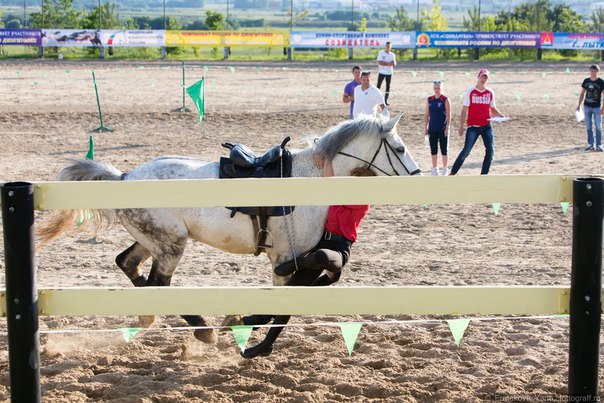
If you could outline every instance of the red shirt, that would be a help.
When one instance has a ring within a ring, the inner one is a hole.
[[[344,237],[353,242],[355,242],[357,238],[357,229],[367,213],[369,209],[369,205],[333,205],[329,207],[327,221],[325,227],[325,231],[337,234]]]
[[[489,118],[491,117],[491,107],[495,107],[495,97],[493,91],[486,87],[482,92],[475,87],[471,87],[465,94],[463,102],[463,106],[468,107],[467,120],[467,126],[485,126],[490,124]]]

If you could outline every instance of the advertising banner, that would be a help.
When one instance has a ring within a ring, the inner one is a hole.
[[[42,43],[42,34],[41,30],[37,29],[0,29],[0,45],[25,45],[40,46]]]
[[[262,46],[288,46],[286,36],[280,33],[266,32],[223,31],[182,31],[168,30],[166,33],[166,45],[169,46]]]
[[[43,46],[102,46],[101,37],[101,30],[84,30],[86,29],[79,30],[67,29],[63,30],[59,29],[51,29],[47,30],[42,30],[42,42]]]
[[[545,33],[542,33],[542,48],[559,49],[593,50],[600,50],[604,49],[604,33],[554,33],[549,32]]]
[[[386,42],[391,42],[392,48],[413,48],[415,45],[415,32],[357,32],[353,31],[333,32],[305,31],[293,31],[291,34],[291,48],[306,48],[383,48]]]
[[[529,48],[539,48],[541,41],[540,33],[528,32],[442,32],[428,31],[426,32],[418,32],[416,39],[416,44],[418,48],[466,48],[470,47],[493,48],[514,48],[518,47]]]
[[[146,46],[151,47],[161,47],[165,45],[165,30],[101,30],[101,38],[103,45],[108,46],[133,47],[142,47]]]

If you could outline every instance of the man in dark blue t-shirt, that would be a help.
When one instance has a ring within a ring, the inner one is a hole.
[[[602,116],[604,113],[604,107],[602,103],[602,95],[604,91],[604,80],[598,77],[600,70],[599,65],[592,65],[590,68],[590,77],[585,79],[581,85],[582,89],[579,98],[579,103],[577,109],[579,111],[583,102],[583,105],[587,131],[587,146],[584,151],[596,151],[603,152],[602,141]],[[595,139],[594,136],[594,128],[595,130]]]
[[[362,70],[360,66],[355,66],[352,68],[352,72],[354,79],[345,86],[343,97],[343,103],[350,103],[350,109],[349,116],[351,120],[353,117],[354,95],[354,91],[355,87],[361,84],[361,76]]]

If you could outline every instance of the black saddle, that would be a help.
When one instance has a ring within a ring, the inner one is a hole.
[[[230,150],[229,157],[221,157],[220,162],[220,178],[260,178],[291,177],[291,154],[285,146],[290,140],[289,136],[284,139],[280,145],[275,145],[264,154],[259,157],[248,147],[242,144],[222,143],[222,146]]]
[[[291,140],[288,135],[281,144],[273,147],[259,157],[248,147],[242,144],[223,143],[222,146],[230,150],[229,157],[220,157],[219,175],[220,179],[245,178],[280,178],[291,177],[292,159],[290,151],[285,146]],[[256,235],[257,247],[256,256],[271,245],[267,243],[267,236],[271,234],[267,229],[268,218],[272,216],[282,216],[290,214],[293,210],[294,206],[279,206],[253,207],[227,207],[231,212],[231,218],[238,212],[250,216],[253,222]]]

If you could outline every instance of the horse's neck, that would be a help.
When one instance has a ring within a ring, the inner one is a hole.
[[[322,169],[316,168],[314,164],[312,147],[298,152],[292,153],[293,158],[292,163],[292,177],[320,177],[324,175]],[[348,176],[351,170],[360,165],[359,160],[339,154],[333,159],[334,176]]]
[[[292,177],[318,177],[322,176],[322,170],[315,167],[313,159],[313,151],[311,146],[310,148],[292,153]]]

